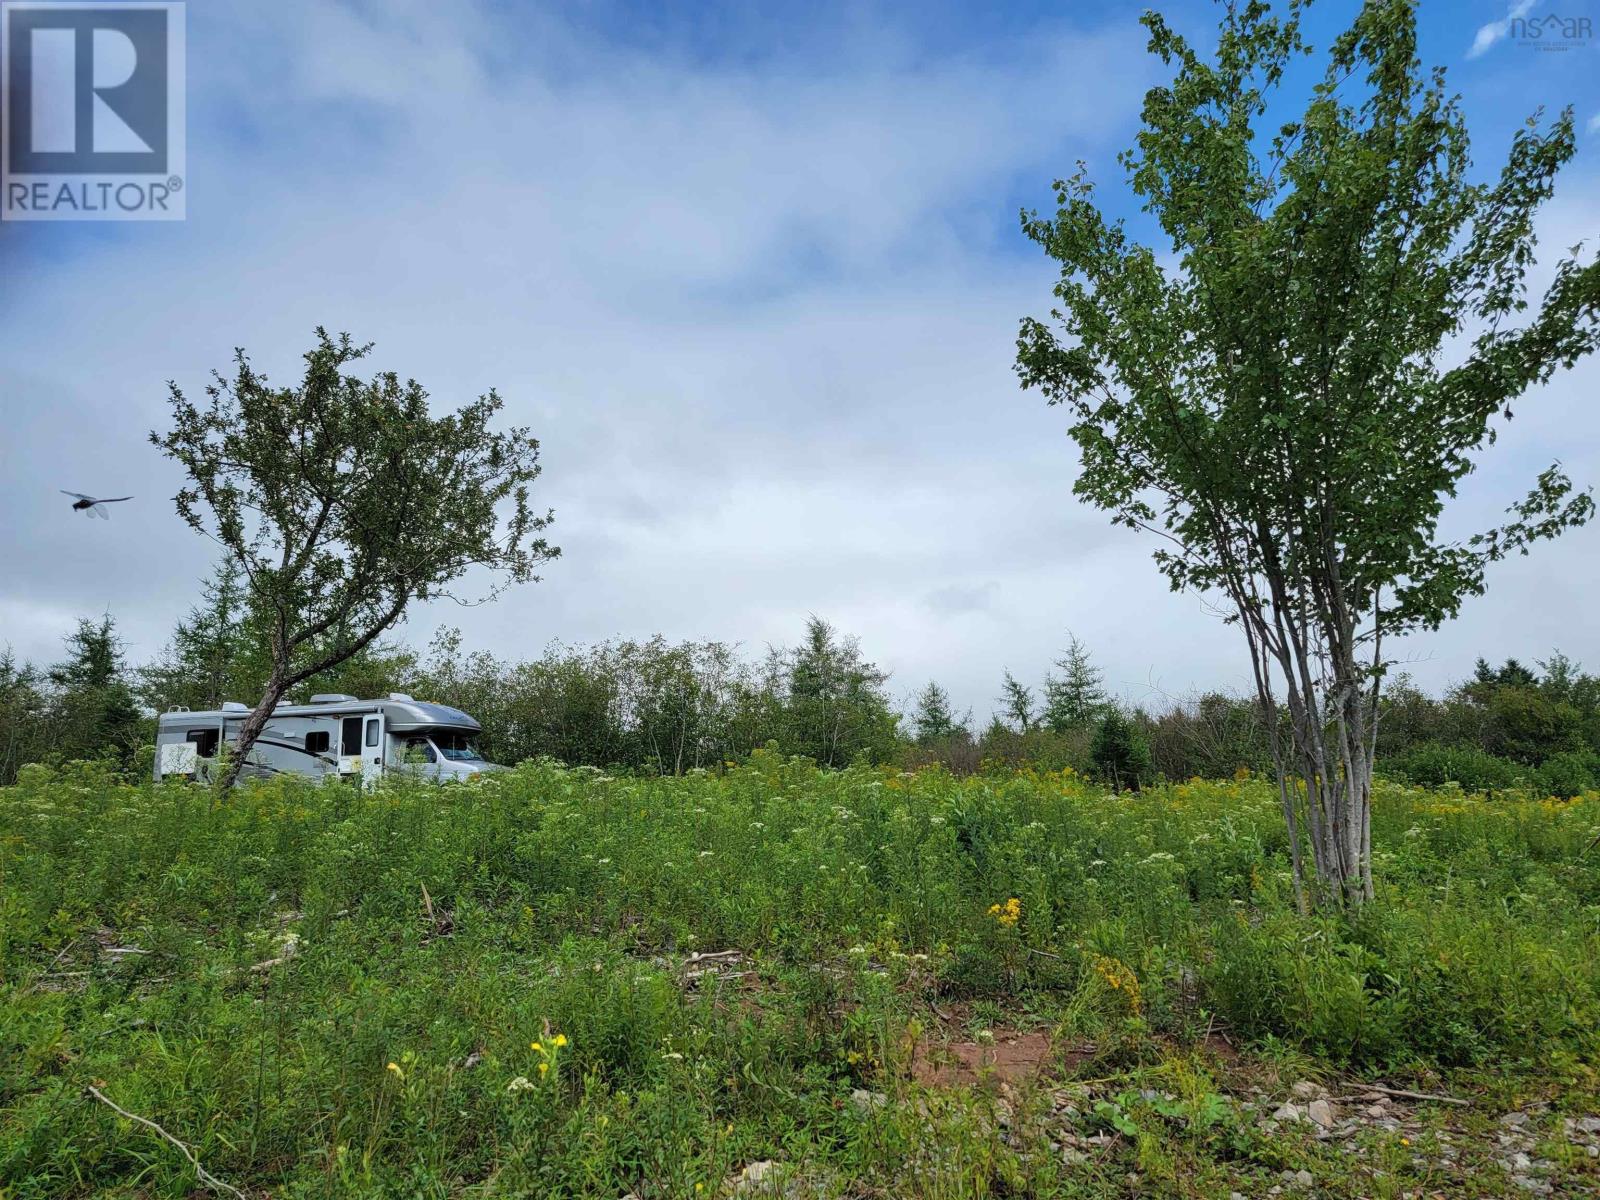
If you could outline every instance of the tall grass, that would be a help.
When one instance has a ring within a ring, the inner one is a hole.
[[[1193,782],[1112,798],[1069,772],[975,775],[860,768],[824,773],[801,761],[758,753],[747,766],[680,778],[619,778],[537,762],[456,787],[398,784],[370,792],[280,778],[221,801],[202,788],[125,784],[92,767],[31,768],[0,794],[0,1195],[185,1195],[194,1178],[178,1152],[84,1096],[89,1082],[188,1141],[213,1173],[287,1195],[619,1195],[647,1184],[659,1195],[694,1195],[751,1158],[816,1156],[862,1175],[906,1169],[888,1120],[845,1101],[854,1087],[900,1088],[932,1001],[1138,1057],[1154,1041],[1181,1043],[1222,1027],[1237,1040],[1285,1043],[1355,1069],[1471,1064],[1579,1071],[1594,1061],[1600,1001],[1600,852],[1600,799],[1503,801],[1383,784],[1374,808],[1380,900],[1356,920],[1294,912],[1277,798],[1264,781]],[[960,1165],[986,1188],[1017,1168],[980,1124]],[[744,956],[725,977],[689,978],[687,955],[734,949]],[[924,1102],[924,1124],[947,1111]]]

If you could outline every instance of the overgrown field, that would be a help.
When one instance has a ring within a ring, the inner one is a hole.
[[[760,753],[746,766],[681,778],[618,778],[536,762],[462,786],[316,787],[285,779],[219,800],[200,787],[123,785],[91,768],[31,769],[0,795],[0,1196],[192,1196],[204,1184],[179,1148],[101,1100],[148,1119],[194,1152],[209,1174],[250,1196],[719,1196],[1246,1195],[1581,1194],[1599,1183],[1594,1070],[1600,1025],[1600,800],[1481,799],[1386,785],[1374,810],[1380,900],[1355,921],[1295,913],[1276,793],[1265,781],[1196,782],[1113,797],[1069,774],[951,775],[862,768],[834,772]],[[1363,1091],[1375,1083],[1469,1101],[1453,1106]],[[1302,1119],[1325,1095],[1332,1121]]]

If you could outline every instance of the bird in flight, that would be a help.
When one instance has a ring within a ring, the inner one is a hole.
[[[61,490],[63,494],[75,497],[75,502],[71,507],[90,516],[96,516],[104,520],[110,520],[107,512],[99,506],[129,500],[134,497],[123,497],[98,499],[74,492]]]

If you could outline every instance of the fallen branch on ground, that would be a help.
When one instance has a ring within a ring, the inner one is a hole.
[[[78,938],[72,938],[57,953],[43,972],[24,989],[22,995],[36,988],[46,978],[56,977],[53,970],[66,956],[77,942]],[[64,974],[79,974],[77,973],[60,973]]]
[[[178,1148],[193,1167],[199,1182],[215,1191],[231,1194],[241,1200],[249,1200],[245,1193],[211,1174],[203,1168],[193,1150],[153,1121],[122,1108],[93,1085],[88,1085],[87,1090],[93,1097],[127,1119],[147,1127]]]
[[[1396,1098],[1425,1102],[1443,1103],[1464,1107],[1470,1106],[1470,1101],[1446,1095],[1423,1093],[1409,1090],[1392,1088],[1376,1084],[1364,1083],[1359,1085],[1360,1091],[1375,1093]],[[1355,1097],[1345,1097],[1346,1101]]]
[[[743,957],[743,952],[737,949],[703,953],[695,952],[681,965],[685,969],[692,968],[699,965],[708,963],[733,961]]]
[[[281,950],[279,955],[252,965],[246,969],[246,973],[260,973],[268,971],[289,961],[297,955],[300,943],[299,935],[291,931],[284,938],[281,944]]]

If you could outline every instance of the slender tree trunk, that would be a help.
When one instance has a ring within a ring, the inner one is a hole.
[[[1354,908],[1372,897],[1370,861],[1370,804],[1372,771],[1359,699],[1351,700],[1360,691],[1354,679],[1335,683],[1332,698],[1302,696],[1295,737],[1298,772],[1306,787],[1307,801],[1317,835],[1313,845],[1320,900]]]
[[[1337,622],[1308,628],[1307,613],[1278,581],[1271,579],[1271,620],[1239,590],[1235,596],[1250,647],[1258,698],[1269,727],[1269,742],[1290,842],[1297,903],[1304,907],[1309,896],[1314,903],[1356,907],[1373,896],[1370,857],[1370,802],[1373,759],[1367,703],[1376,704],[1376,690],[1367,702],[1349,647],[1354,644],[1354,629]],[[1287,744],[1278,730],[1273,675],[1282,675],[1290,726]],[[1313,878],[1307,881],[1299,846],[1303,834],[1311,846]]]
[[[262,700],[246,719],[241,727],[239,735],[228,762],[220,787],[225,793],[231,790],[236,783],[249,754],[288,687],[279,672],[274,671]]]

